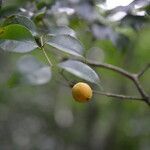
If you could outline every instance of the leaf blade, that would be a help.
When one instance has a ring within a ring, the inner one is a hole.
[[[24,56],[18,60],[17,66],[17,70],[22,76],[21,80],[24,84],[24,82],[32,85],[42,85],[48,83],[50,80],[52,75],[51,74],[51,68],[48,66],[40,62],[32,56],[30,55],[26,55]]]
[[[95,71],[87,65],[79,61],[73,60],[67,60],[67,61],[60,63],[58,66],[63,69],[81,78],[93,83],[98,84],[100,80],[99,77]]]
[[[82,57],[83,49],[83,47],[80,42],[76,39],[68,35],[59,35],[57,36],[51,36],[50,38],[50,35],[47,39],[46,44],[47,44],[61,51],[75,56]]]
[[[37,48],[38,46],[35,41],[30,31],[25,27],[21,25],[15,24],[11,24],[13,25],[9,25],[4,27],[0,27],[0,48],[4,50],[5,51],[15,52],[19,52],[23,53],[24,52],[28,52],[33,50]]]
[[[49,34],[50,35],[56,36],[57,35],[69,35],[75,38],[76,38],[76,34],[75,31],[67,26],[53,26],[55,27],[50,27]]]
[[[0,41],[0,47],[3,51],[12,52],[24,53],[32,51],[36,49],[37,47],[37,46],[34,42],[30,41],[23,41],[9,40],[4,40]]]
[[[36,27],[33,21],[30,19],[22,15],[13,15],[9,17],[5,20],[4,25],[4,26],[12,24],[19,24],[24,26],[30,30],[33,35],[36,35]]]

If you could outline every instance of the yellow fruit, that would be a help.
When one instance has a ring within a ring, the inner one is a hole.
[[[76,84],[75,84],[72,89],[72,94],[74,99],[79,102],[87,102],[91,99],[92,95],[92,91],[91,87],[86,83],[80,82]]]

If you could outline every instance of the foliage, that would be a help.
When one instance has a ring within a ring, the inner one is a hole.
[[[99,0],[30,0],[26,1],[22,0],[10,0],[4,1],[0,0],[0,115],[0,130],[2,137],[0,134],[0,149],[38,149],[42,150],[53,149],[65,149],[107,150],[112,149],[147,150],[150,146],[148,140],[150,138],[149,129],[149,107],[144,104],[133,100],[138,99],[149,104],[149,85],[147,81],[149,80],[149,65],[144,68],[145,64],[149,64],[150,29],[149,2],[146,0],[135,0],[127,6],[119,6],[112,9],[106,9],[105,1]],[[70,86],[79,81],[83,81],[88,83],[92,86],[95,93],[92,101],[83,105],[75,103],[72,98]],[[106,100],[109,98],[101,95],[110,96],[111,103]],[[124,76],[125,78],[110,71],[114,71]],[[117,94],[105,93],[105,91],[109,91]],[[131,97],[125,95],[137,95],[137,97]],[[128,101],[122,102],[123,98],[134,102]],[[133,81],[130,84],[129,80]],[[117,99],[122,101],[115,101]]]

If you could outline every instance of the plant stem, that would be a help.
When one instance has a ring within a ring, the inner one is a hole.
[[[141,101],[145,99],[141,97],[129,96],[120,94],[116,94],[107,92],[95,91],[93,91],[94,93],[106,96],[111,97],[119,98],[123,99],[127,99],[130,100],[128,99],[137,100],[141,100]]]
[[[138,78],[140,78],[150,67],[150,63],[146,65],[138,74]]]
[[[140,76],[144,74],[143,73],[149,68],[149,64],[148,67],[144,67],[146,68],[142,70],[140,74],[137,74],[131,73],[119,67],[109,64],[103,63],[99,63],[87,60],[86,63],[87,61],[87,65],[88,64],[95,67],[100,67],[114,71],[124,76],[132,81],[137,88],[137,89],[142,97],[143,98],[139,98],[133,97],[122,95],[118,95],[109,93],[105,93],[105,95],[113,97],[117,97],[116,96],[120,98],[124,98],[125,100],[125,98],[130,99],[128,98],[133,99],[139,99],[145,101],[150,107],[150,98],[149,96],[145,91],[141,85],[139,79]],[[104,93],[100,93],[103,94],[104,96]]]
[[[40,39],[41,44],[41,48],[50,66],[51,68],[53,66],[44,48],[43,36],[41,36]]]
[[[42,50],[48,62],[51,67],[53,66],[44,48],[45,47],[41,47]]]

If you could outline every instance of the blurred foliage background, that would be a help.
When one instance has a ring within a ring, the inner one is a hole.
[[[70,87],[63,84],[66,81],[54,70],[52,73],[52,78],[48,84],[37,86],[31,86],[27,84],[17,84],[17,75],[12,74],[15,72],[17,61],[24,54],[17,54],[0,51],[0,150],[128,150],[150,150],[150,109],[145,103],[136,101],[128,101],[118,100],[114,98],[110,98],[99,95],[94,95],[93,99],[90,103],[82,104],[78,103],[73,100]],[[53,32],[53,26],[69,26],[75,31],[78,38],[85,47],[84,55],[89,59],[113,64],[133,72],[137,72],[143,68],[149,62],[150,56],[150,4],[149,0],[126,0],[122,1],[112,0],[45,0],[4,0],[2,4],[0,2],[0,24],[10,15],[15,14],[22,14],[32,19],[36,24],[40,30],[48,29]],[[111,71],[99,68],[95,70],[100,76],[102,86],[107,91],[132,95],[138,95],[136,87],[127,79]],[[150,71],[148,70],[140,80],[148,94],[150,91],[149,81]],[[54,51],[48,51],[49,56],[54,63],[59,60],[59,55],[56,56]],[[33,51],[32,54],[45,63],[47,62],[39,51]],[[79,81],[74,75],[67,74],[70,81]]]

